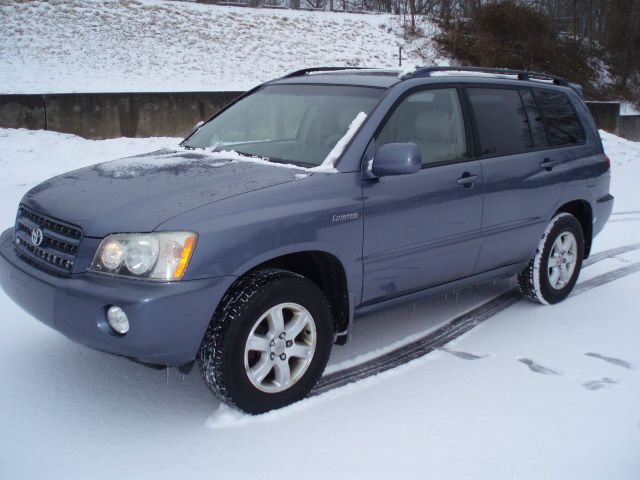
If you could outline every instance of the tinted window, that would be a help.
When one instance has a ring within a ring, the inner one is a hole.
[[[376,139],[378,146],[388,143],[416,143],[420,149],[423,164],[430,164],[461,159],[465,157],[467,153],[464,123],[458,95],[456,89],[434,89],[415,93],[404,99],[394,111]]]
[[[531,149],[531,138],[524,107],[519,94],[517,90],[485,88],[470,88],[468,90],[473,109],[480,140],[480,155],[496,156],[513,154],[523,152]]]
[[[544,119],[536,103],[530,90],[520,90],[521,97],[524,104],[529,124],[534,148],[543,148],[548,146],[548,142],[544,124]]]
[[[552,146],[560,146],[574,144],[579,144],[584,142],[584,134],[579,120],[575,111],[568,98],[565,94],[558,92],[535,90],[536,99],[544,116],[549,142]]]

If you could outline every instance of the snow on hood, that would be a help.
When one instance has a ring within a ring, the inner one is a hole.
[[[115,160],[97,165],[97,169],[113,178],[128,178],[152,172],[163,171],[170,171],[196,165],[202,168],[214,168],[237,162],[244,162],[300,170],[313,170],[291,164],[272,162],[260,157],[250,157],[239,154],[232,150],[213,151],[209,149],[193,150],[181,147],[175,150],[164,150]]]
[[[138,231],[151,231],[166,220],[192,209],[239,195],[285,183],[301,181],[301,175],[311,175],[298,169],[274,167],[275,163],[251,161],[246,161],[229,153],[200,153],[186,149],[179,152],[171,150],[161,150],[153,153],[100,164],[69,172],[41,183],[26,194],[23,201],[36,210],[55,218],[59,218],[82,228],[86,236],[99,237],[115,232]]]

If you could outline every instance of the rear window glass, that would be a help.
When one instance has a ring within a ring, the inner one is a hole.
[[[585,139],[583,129],[576,113],[567,96],[564,93],[539,90],[534,90],[537,102],[544,116],[548,139],[551,146],[562,146],[583,143]]]
[[[499,156],[519,153],[531,150],[531,138],[526,113],[518,91],[511,89],[477,88],[470,88],[468,90],[479,135],[480,145],[480,155],[485,156]]]

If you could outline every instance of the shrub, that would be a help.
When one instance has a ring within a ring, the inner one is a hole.
[[[560,33],[555,27],[552,19],[526,6],[508,2],[506,3],[481,5],[474,10],[470,18],[458,20],[443,25],[442,32],[436,39],[446,52],[456,58],[462,63],[477,66],[510,68],[537,71],[559,75],[584,86],[586,94],[592,93],[592,85],[595,73],[589,62],[591,52],[578,41]]]

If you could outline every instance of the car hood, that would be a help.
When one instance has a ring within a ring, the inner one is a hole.
[[[300,177],[300,169],[239,159],[234,155],[225,156],[224,152],[212,154],[183,151],[160,150],[156,152],[94,165],[55,177],[35,187],[22,198],[25,205],[53,218],[81,227],[86,237],[103,237],[108,234],[122,232],[149,232],[165,221],[181,213],[207,204],[275,185],[293,181]]]

